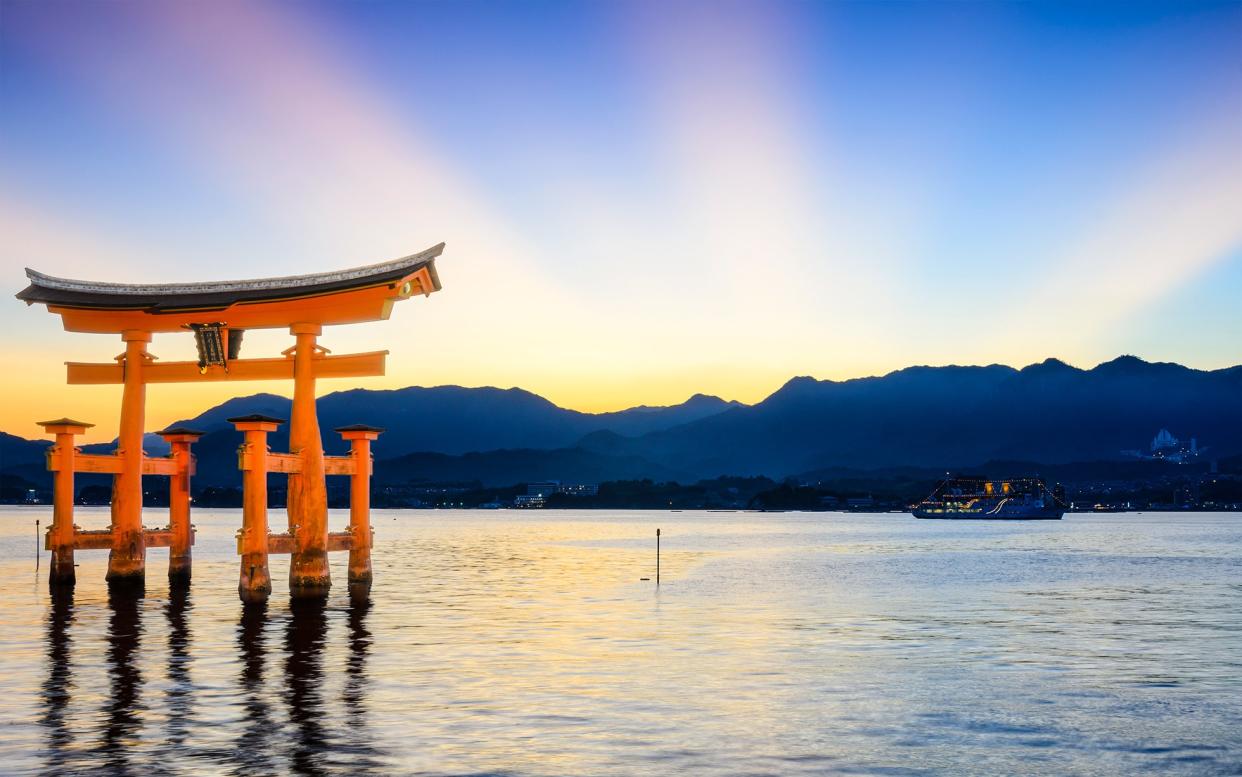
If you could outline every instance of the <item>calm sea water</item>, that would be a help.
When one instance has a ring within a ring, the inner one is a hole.
[[[36,576],[34,520],[48,518],[47,508],[2,508],[0,517],[0,773],[589,775],[594,774],[1236,774],[1242,772],[1242,516],[1222,514],[1073,515],[1058,523],[921,522],[904,515],[409,511],[377,511],[376,582],[370,607],[349,604],[342,554],[335,554],[336,589],[326,605],[289,606],[286,560],[275,559],[276,590],[266,611],[244,611],[236,596],[235,511],[196,511],[195,581],[189,594],[169,593],[165,550],[150,551],[146,597],[110,600],[103,580],[107,552],[79,552],[79,581],[72,601],[49,598],[45,558]],[[654,531],[663,528],[662,586],[639,578],[654,577]],[[105,511],[82,509],[78,524],[106,526]]]

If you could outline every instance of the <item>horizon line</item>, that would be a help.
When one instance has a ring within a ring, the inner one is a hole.
[[[374,393],[403,391],[410,389],[426,389],[455,388],[469,390],[490,389],[503,392],[519,391],[541,399],[559,409],[591,416],[605,415],[636,410],[659,410],[683,405],[697,397],[703,397],[743,407],[753,407],[769,399],[790,383],[801,380],[812,380],[818,383],[844,384],[856,381],[881,379],[910,370],[921,369],[979,369],[1004,368],[1018,372],[1054,361],[1076,372],[1088,373],[1106,365],[1125,360],[1131,360],[1153,366],[1169,365],[1200,373],[1217,373],[1242,368],[1242,362],[1224,367],[1204,369],[1177,362],[1148,360],[1133,354],[1121,354],[1113,358],[1100,362],[1091,367],[1080,367],[1057,357],[1049,357],[1020,366],[996,362],[985,364],[913,364],[891,370],[882,374],[861,375],[842,379],[818,378],[811,375],[792,375],[755,402],[732,399],[705,390],[692,393],[680,402],[665,405],[631,404],[612,409],[586,410],[556,402],[543,394],[518,385],[502,386],[489,384],[471,385],[456,383],[441,383],[432,385],[414,384],[391,388],[367,388],[359,385],[316,394],[316,400],[351,391],[365,391]],[[232,401],[264,395],[290,400],[292,396],[276,391],[259,391],[237,394],[172,423],[188,421]],[[85,434],[82,444],[94,444],[112,441],[114,437],[107,437],[91,442]],[[1,433],[28,440],[42,439],[32,438],[0,429]]]

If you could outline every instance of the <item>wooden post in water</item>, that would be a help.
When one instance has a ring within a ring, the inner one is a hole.
[[[39,422],[46,432],[55,435],[55,443],[47,453],[49,467],[53,472],[53,519],[47,535],[45,547],[52,551],[49,579],[49,586],[73,586],[76,579],[74,567],[75,530],[73,520],[74,504],[75,436],[83,434],[92,424],[62,418],[52,421]]]
[[[290,594],[295,598],[315,598],[327,596],[331,585],[327,546],[328,541],[327,502],[324,454],[316,410],[314,359],[318,348],[317,337],[323,330],[319,324],[298,323],[289,328],[296,338],[293,354],[294,389],[289,434],[289,452],[301,457],[301,469],[288,478],[287,509],[290,532],[295,539],[290,565]]]
[[[660,541],[661,531],[658,527],[656,532],[657,542],[657,563],[656,580],[658,586],[660,583]]]
[[[372,470],[371,443],[385,430],[381,428],[364,425],[351,425],[335,429],[344,439],[350,441],[353,466],[350,489],[350,541],[348,581],[351,594],[357,595],[369,593],[373,577],[371,558],[372,532],[369,520],[369,493]]]
[[[190,486],[194,463],[189,447],[204,434],[199,431],[182,427],[163,429],[158,434],[170,444],[172,457],[176,465],[169,484],[169,501],[171,538],[168,575],[171,584],[189,584],[192,572],[192,550],[193,538],[190,517],[191,504]]]
[[[121,470],[114,477],[113,496],[111,504],[111,547],[106,578],[110,584],[142,585],[145,581],[145,540],[142,523],[143,491],[142,486],[144,421],[145,417],[145,390],[144,373],[149,357],[146,346],[152,337],[151,332],[127,329],[121,333],[127,348],[123,360],[123,391],[117,454],[121,461]]]
[[[239,467],[243,472],[243,525],[238,534],[238,551],[241,557],[239,596],[247,604],[266,602],[272,591],[268,562],[267,479],[268,461],[267,434],[275,431],[283,420],[255,414],[227,420],[245,434],[245,441],[239,449]]]

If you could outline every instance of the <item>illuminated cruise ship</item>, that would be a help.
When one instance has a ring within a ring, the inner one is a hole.
[[[911,509],[915,518],[932,519],[1057,520],[1062,518],[1066,507],[1064,501],[1048,489],[1042,481],[1035,478],[1000,480],[972,477],[948,477],[938,485],[926,499]]]

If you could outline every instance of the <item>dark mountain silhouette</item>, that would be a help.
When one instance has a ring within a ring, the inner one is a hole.
[[[45,454],[52,444],[51,439],[41,440],[29,440],[0,431],[0,476],[7,485],[24,489],[34,487],[51,488],[51,474],[47,471]],[[144,449],[149,455],[156,456],[165,455],[170,448],[159,435],[147,434],[144,438]],[[108,485],[111,481],[111,475],[78,474],[74,483],[79,489],[85,485]],[[91,454],[110,454],[116,450],[116,440],[106,443],[97,443],[80,446],[81,452]]]
[[[291,406],[291,399],[268,393],[257,394],[230,399],[192,418],[175,422],[171,427],[184,426],[201,431],[208,432],[219,429],[231,429],[232,425],[228,423],[227,418],[255,414],[261,414],[288,420]]]
[[[0,431],[0,470],[28,464],[37,464],[43,467],[45,459],[45,452],[51,445],[51,440],[30,440]]]
[[[45,452],[52,444],[51,438],[43,440],[29,440],[0,431],[0,470],[25,464],[36,464],[43,467],[45,460]],[[144,450],[152,456],[165,455],[170,447],[158,435],[149,433],[144,436]],[[116,440],[106,443],[96,443],[80,446],[82,453],[112,453],[116,447]]]
[[[50,440],[29,440],[0,431],[0,488],[10,488],[20,491],[36,486],[50,487],[51,479],[46,470],[45,453],[51,444]]]
[[[699,394],[676,406],[590,414],[560,408],[542,397],[519,389],[440,387],[374,391],[358,389],[326,395],[318,403],[326,450],[343,454],[345,446],[331,428],[352,423],[374,424],[388,429],[375,446],[378,482],[404,483],[413,480],[478,480],[493,486],[540,479],[591,481],[642,477],[690,480],[721,475],[765,475],[776,478],[837,468],[872,469],[907,467],[953,470],[1003,460],[1051,464],[1118,459],[1122,449],[1144,449],[1160,427],[1207,447],[1212,458],[1242,453],[1242,366],[1206,372],[1124,356],[1086,371],[1052,359],[1020,369],[997,365],[981,367],[912,367],[885,375],[837,382],[797,377],[752,407]],[[235,453],[240,438],[226,418],[256,412],[288,418],[290,400],[269,393],[233,399],[183,423],[208,432],[195,447],[198,458],[197,486],[239,484]],[[47,481],[42,455],[48,443],[0,434],[0,473]],[[284,429],[270,438],[273,451],[288,449]],[[158,456],[160,441],[147,439],[148,451]],[[110,451],[112,443],[89,448]]]
[[[596,434],[582,440],[583,447],[608,454],[638,456],[656,464],[676,466],[700,478],[720,474],[780,476],[836,466],[873,467],[912,466],[954,468],[1005,458],[1054,463],[1117,458],[1121,449],[1142,449],[1162,426],[1185,438],[1193,436],[1219,456],[1242,451],[1242,366],[1213,371],[1192,370],[1175,364],[1149,363],[1128,355],[1084,371],[1052,359],[1020,370],[998,365],[983,367],[912,367],[883,376],[838,382],[796,377],[762,402],[636,439]]]
[[[699,394],[678,405],[663,407],[638,407],[612,413],[590,414],[562,408],[537,395],[521,389],[443,387],[378,390],[355,389],[329,394],[318,399],[318,412],[326,446],[344,451],[345,447],[329,431],[335,427],[361,422],[387,429],[374,446],[377,459],[424,451],[452,454],[502,449],[548,449],[570,446],[586,434],[605,429],[631,436],[672,427],[709,416],[738,405],[718,398]],[[291,400],[270,393],[232,399],[193,418],[178,422],[206,432],[231,427],[225,419],[238,415],[260,413],[288,419]],[[284,445],[282,436],[273,436],[273,449]]]
[[[567,449],[559,461],[567,461],[574,442],[597,429],[632,435],[677,426],[739,405],[699,393],[679,405],[664,407],[638,407],[612,413],[590,414],[561,408],[541,397],[520,389],[443,387],[415,387],[384,391],[357,389],[330,394],[318,399],[318,410],[325,448],[330,453],[345,453],[348,447],[331,429],[358,422],[386,428],[373,448],[377,462],[415,453],[441,454],[440,458],[426,459],[458,479],[472,479],[456,458],[468,453],[493,451],[504,456],[468,459],[488,471],[502,471],[492,464],[493,459],[512,463],[513,474],[534,471],[516,463],[523,455],[543,463],[553,459],[533,452]],[[240,482],[234,452],[242,438],[225,419],[255,412],[288,419],[291,400],[273,394],[259,394],[230,400],[180,424],[209,432],[193,447],[198,457],[197,482],[232,486]],[[575,470],[607,473],[601,462],[608,458],[583,450]],[[288,450],[287,427],[268,437],[272,450]],[[663,465],[649,465],[643,472],[649,477],[675,470]],[[617,472],[637,472],[640,468],[620,460],[615,461]]]
[[[331,429],[352,423],[369,423],[387,429],[374,446],[377,462],[404,456],[402,466],[379,466],[378,481],[391,475],[397,483],[409,480],[400,467],[416,467],[415,479],[477,480],[506,485],[526,479],[570,478],[597,480],[612,477],[668,478],[679,474],[673,469],[623,456],[614,457],[572,448],[575,441],[597,430],[634,435],[683,424],[738,405],[700,393],[678,405],[663,407],[641,406],[617,412],[590,414],[561,408],[543,398],[521,389],[443,387],[414,387],[389,391],[352,390],[326,395],[317,402],[326,451],[345,454],[347,447]],[[196,487],[240,485],[235,452],[242,438],[226,419],[255,412],[288,419],[292,400],[278,395],[263,393],[228,400],[197,416],[176,423],[206,432],[193,448],[197,458]],[[43,455],[50,441],[31,440],[0,433],[0,471],[48,488],[50,483]],[[165,455],[168,446],[156,435],[148,434],[143,444],[149,455]],[[288,450],[287,427],[268,437],[272,450]],[[116,441],[82,446],[85,453],[112,453]]]

